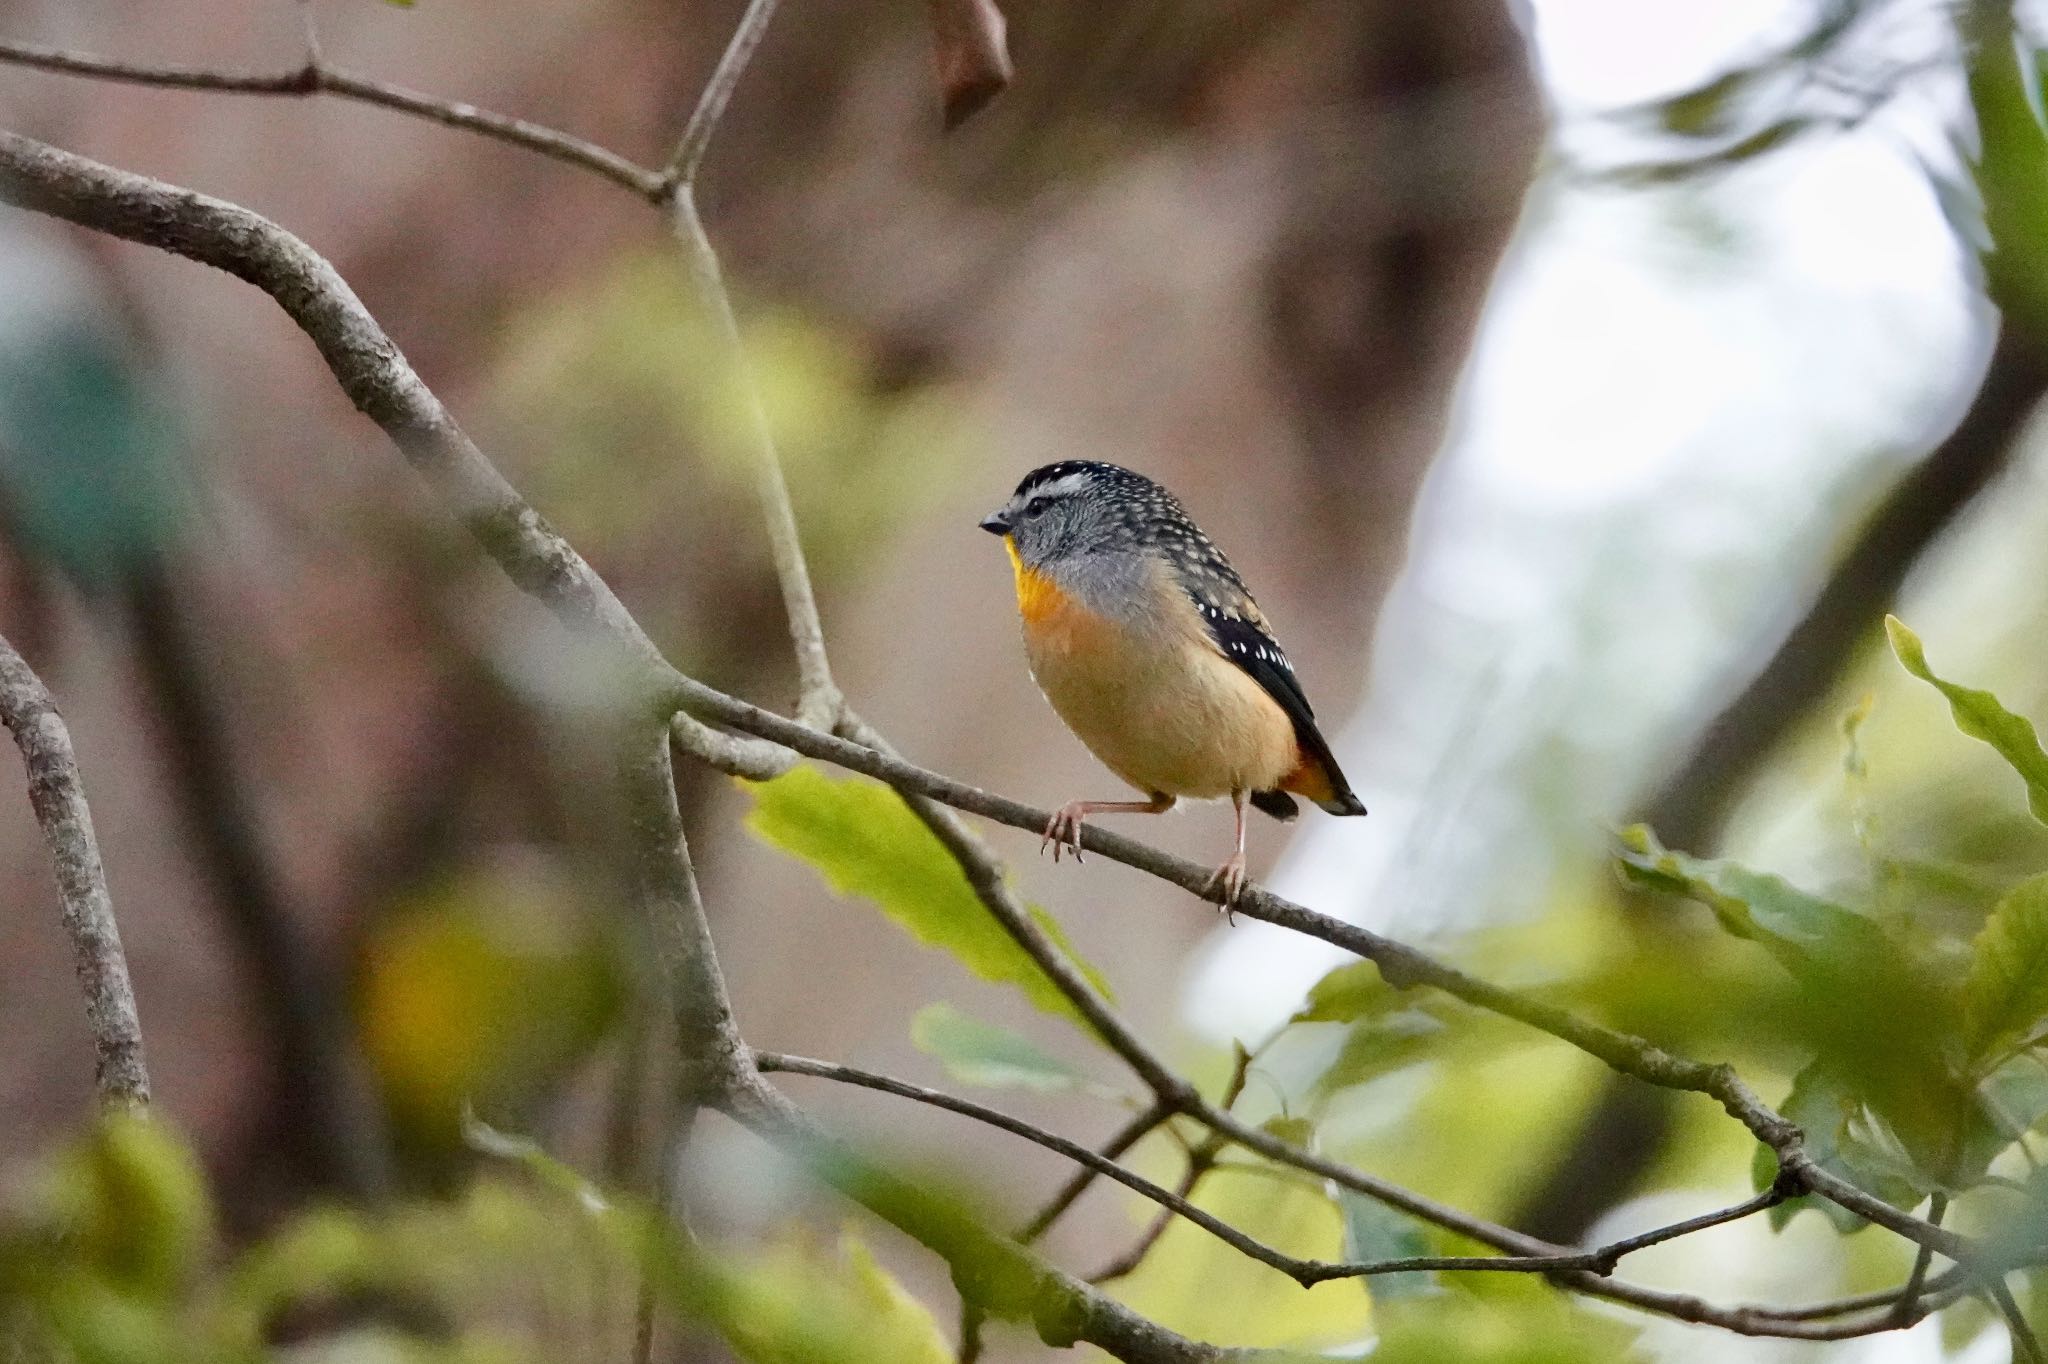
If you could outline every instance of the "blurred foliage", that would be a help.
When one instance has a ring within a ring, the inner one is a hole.
[[[1894,1205],[1910,1209],[1937,1193],[1951,1198],[2005,1187],[2001,1157],[2033,1164],[2026,1137],[2048,1114],[2048,1088],[2037,1051],[2048,1031],[2048,877],[2029,877],[1967,916],[1948,903],[1925,913],[1910,880],[1883,873],[1883,853],[1859,799],[1856,835],[1879,865],[1855,898],[1833,902],[1736,863],[1703,861],[1665,850],[1642,828],[1623,832],[1617,865],[1634,881],[1706,904],[1724,930],[1763,949],[1794,983],[1793,1005],[1771,1021],[1808,1056],[1782,1107],[1807,1133],[1809,1150],[1825,1167]],[[1987,743],[2020,777],[2038,814],[2042,775],[2048,768],[2030,722],[2006,708],[1990,692],[1948,681],[1931,668],[1919,638],[1897,620],[1886,622],[1900,666],[1941,693],[1960,732]],[[1868,776],[1858,737],[1864,712],[1843,727],[1852,745],[1844,768],[1854,783]],[[1759,1150],[1755,1177],[1760,1188],[1777,1173],[1767,1152]],[[1817,1203],[1846,1231],[1860,1221],[1832,1205]],[[1793,1211],[1782,1207],[1774,1218],[1781,1226]]]
[[[321,1207],[301,1214],[266,1239],[232,1254],[214,1239],[205,1178],[182,1140],[158,1118],[114,1115],[55,1158],[0,1210],[0,1350],[8,1359],[124,1364],[311,1358],[391,1364],[497,1364],[625,1357],[643,1282],[676,1320],[722,1337],[747,1364],[937,1364],[951,1356],[932,1317],[849,1231],[834,1245],[796,1230],[708,1257],[643,1207],[600,1190],[529,1142],[471,1121],[466,1134],[484,1155],[505,1162],[505,1175],[484,1173],[453,1199],[416,1201],[382,1212]]]
[[[735,372],[728,346],[695,305],[679,253],[622,256],[596,277],[571,285],[509,319],[493,377],[495,405],[518,446],[535,454],[522,480],[532,499],[578,543],[621,549],[644,543],[660,559],[674,555],[678,514],[694,514],[703,530],[720,529],[717,550],[725,558],[766,563],[766,542],[752,540],[754,392],[778,451],[813,570],[823,582],[864,560],[942,493],[970,432],[953,394],[938,386],[903,386],[846,332],[787,308],[748,309],[741,321],[745,372]],[[720,514],[726,504],[750,509],[736,522]],[[734,523],[748,528],[738,540],[721,533]]]
[[[621,1017],[628,980],[619,945],[565,871],[532,861],[509,861],[451,876],[390,906],[371,924],[360,950],[359,1007],[365,1045],[401,1137],[431,1166],[457,1151],[463,1107],[474,1102],[490,1113],[516,1112],[546,1093]]]
[[[67,317],[36,326],[32,304],[27,325],[18,320],[0,333],[0,522],[18,535],[23,549],[87,589],[106,589],[176,537],[191,512],[179,412],[135,354],[105,327],[83,317]]]
[[[922,943],[944,949],[982,979],[1016,986],[1038,1007],[1086,1026],[1058,988],[985,910],[956,861],[892,790],[863,778],[830,776],[805,764],[769,782],[745,784],[755,800],[746,826],[765,842],[814,866],[837,893],[868,899]],[[1094,968],[1078,958],[1059,923],[1040,907],[1029,909],[1036,923],[1099,990],[1109,995],[1107,983]]]
[[[1053,1055],[1020,1034],[966,1015],[948,1003],[940,1002],[923,1007],[912,1020],[911,1037],[916,1047],[939,1060],[951,1077],[964,1083],[984,1087],[1022,1088],[1044,1092],[1083,1090],[1106,1094],[1113,1093],[1073,1065]]]

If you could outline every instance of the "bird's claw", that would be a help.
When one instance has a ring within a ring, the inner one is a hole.
[[[1081,834],[1084,811],[1082,802],[1076,801],[1060,807],[1052,816],[1044,832],[1041,844],[1041,855],[1050,845],[1056,865],[1064,851],[1070,851],[1078,865],[1082,861]]]
[[[1234,926],[1234,907],[1243,889],[1247,876],[1246,860],[1242,851],[1234,854],[1220,866],[1216,870],[1205,884],[1205,891],[1221,891],[1220,909],[1225,915],[1228,922]]]

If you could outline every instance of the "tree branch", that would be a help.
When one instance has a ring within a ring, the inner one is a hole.
[[[745,403],[746,441],[799,672],[798,721],[811,729],[830,731],[845,705],[831,674],[819,612],[767,414],[744,349],[734,308],[723,280],[718,258],[698,214],[691,185],[683,182],[667,207],[672,229],[683,252],[696,291],[715,328],[732,383],[727,387]],[[772,8],[773,0],[757,0],[749,15]]]
[[[442,99],[321,63],[312,45],[306,65],[282,73],[218,69],[169,64],[141,64],[29,43],[0,42],[0,63],[58,73],[159,88],[274,97],[329,96],[375,106],[489,137],[595,173],[649,201],[659,202],[670,190],[664,176],[600,145],[541,124],[484,110],[468,103]]]
[[[750,459],[799,672],[798,721],[814,729],[828,732],[838,721],[844,702],[831,674],[820,617],[801,541],[759,385],[754,379],[715,248],[706,233],[695,202],[695,179],[733,92],[749,64],[775,12],[777,0],[751,0],[696,105],[665,172],[663,204],[699,298],[717,333],[730,383],[725,387],[744,403]]]
[[[662,184],[667,191],[686,190],[693,186],[711,139],[738,84],[763,36],[776,8],[778,0],[751,0],[713,73],[706,84],[664,171]]]
[[[1528,1272],[1594,1268],[1599,1261],[1595,1255],[1566,1252],[1532,1257],[1445,1257],[1367,1262],[1333,1262],[1299,1258],[1270,1247],[1188,1201],[1185,1197],[1138,1175],[1082,1145],[973,1101],[841,1064],[755,1050],[753,1058],[761,1071],[800,1074],[880,1091],[968,1117],[1032,1141],[1126,1187],[1201,1228],[1250,1258],[1286,1274],[1304,1287],[1329,1280],[1426,1269],[1517,1270]]]
[[[1975,1257],[1970,1241],[1887,1204],[1819,1166],[1803,1150],[1803,1133],[1751,1092],[1731,1066],[1680,1057],[1644,1039],[1584,1020],[1557,1006],[1467,974],[1409,946],[1310,910],[1251,884],[1234,904],[1236,912],[1323,940],[1377,964],[1388,981],[1400,989],[1426,985],[1559,1038],[1621,1072],[1651,1084],[1712,1097],[1768,1147],[1801,1186],[1915,1242],[1962,1261]],[[808,756],[879,779],[898,790],[1035,833],[1044,828],[1048,812],[973,787],[834,734],[825,736],[684,678],[678,702],[731,727],[786,745]],[[1179,886],[1202,899],[1216,900],[1211,870],[1096,825],[1083,825],[1082,847]],[[1244,1128],[1269,1145],[1279,1145],[1270,1135]],[[1233,1125],[1212,1120],[1226,1115],[1199,1114],[1211,1126]],[[1024,923],[1023,932],[1037,936],[1036,926]]]
[[[19,746],[27,773],[29,799],[51,854],[60,897],[62,923],[72,943],[75,970],[82,988],[95,1049],[95,1080],[103,1107],[142,1111],[150,1096],[143,1041],[133,989],[69,732],[49,692],[12,645],[0,636],[0,720]]]
[[[271,296],[307,335],[355,406],[379,425],[516,586],[550,609],[583,643],[599,651],[624,696],[647,699],[650,712],[667,716],[693,687],[672,668],[595,571],[507,482],[479,451],[330,264],[291,233],[246,208],[77,156],[14,134],[0,132],[0,200],[210,265],[255,285]],[[674,731],[685,750],[722,771],[751,778],[786,770],[788,756],[777,747],[715,732],[686,719]]]

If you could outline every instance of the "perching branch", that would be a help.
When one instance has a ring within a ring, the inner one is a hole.
[[[26,766],[30,802],[51,854],[60,897],[62,923],[73,947],[75,970],[84,993],[95,1053],[95,1079],[102,1104],[110,1109],[144,1109],[150,1096],[143,1041],[132,985],[69,732],[48,690],[10,643],[0,637],[0,722],[12,735]]]
[[[1467,974],[1416,949],[1308,909],[1257,886],[1248,886],[1234,906],[1237,912],[1327,941],[1378,965],[1389,983],[1401,988],[1429,985],[1481,1008],[1546,1032],[1601,1060],[1616,1071],[1665,1088],[1698,1093],[1716,1100],[1766,1145],[1806,1189],[1950,1258],[1970,1259],[1974,1251],[1968,1240],[1885,1203],[1819,1166],[1804,1150],[1802,1133],[1750,1091],[1731,1067],[1680,1057],[1643,1039],[1584,1020],[1560,1007]],[[800,753],[880,780],[899,790],[1037,834],[1046,825],[1047,812],[971,786],[841,737],[821,734],[684,678],[677,699],[706,718],[791,747]],[[1085,825],[1082,847],[1178,886],[1203,899],[1215,900],[1210,870],[1099,826]]]

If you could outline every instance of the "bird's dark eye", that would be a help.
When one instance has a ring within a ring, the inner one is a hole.
[[[1030,499],[1023,512],[1027,518],[1035,518],[1044,512],[1050,503],[1050,498],[1041,496]]]

